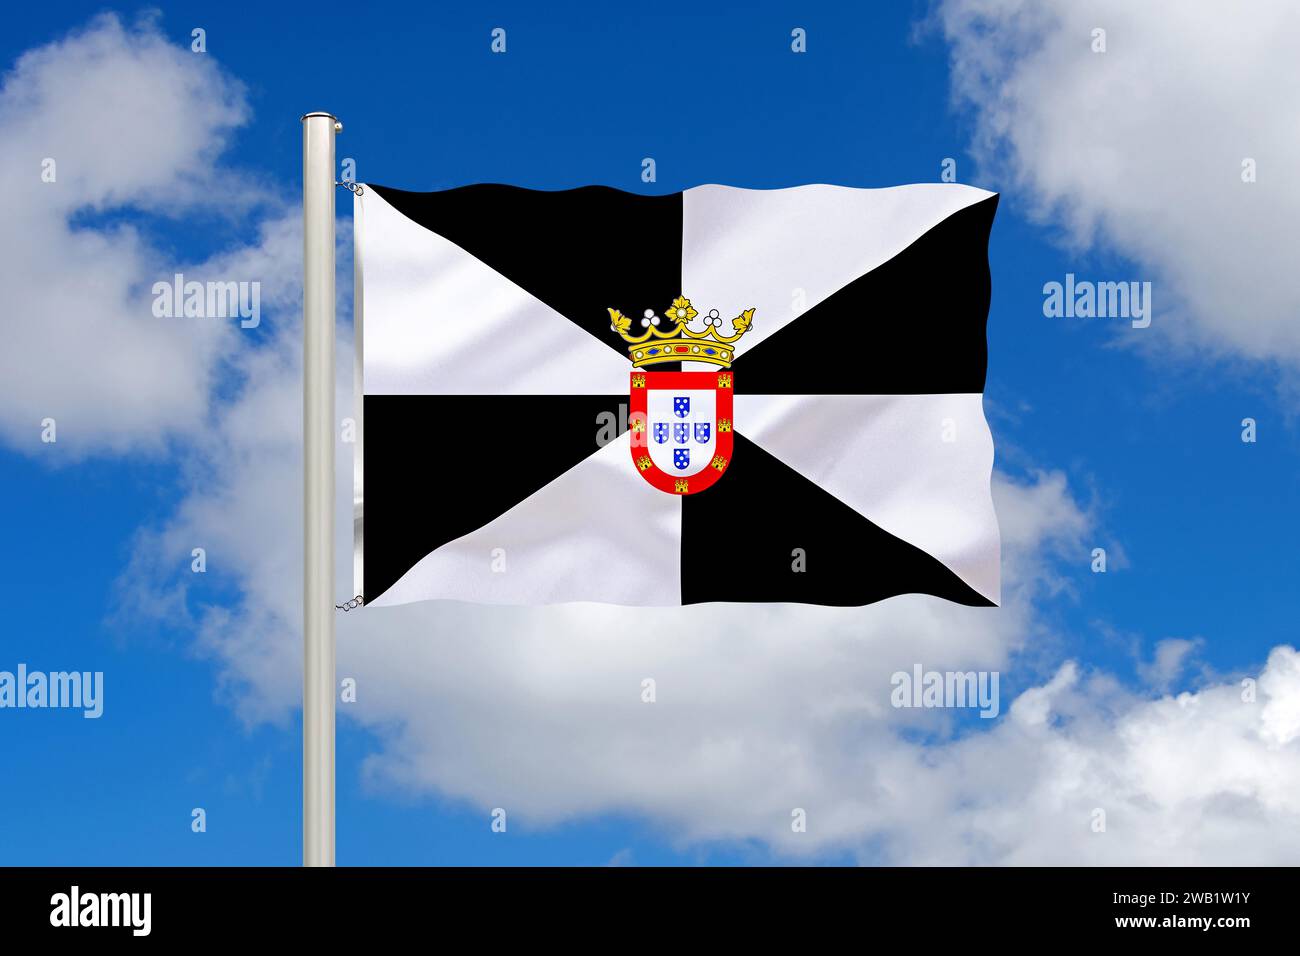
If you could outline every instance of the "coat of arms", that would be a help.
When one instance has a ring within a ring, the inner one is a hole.
[[[715,309],[703,318],[703,329],[692,328],[692,322],[699,314],[687,298],[678,296],[666,312],[668,325],[649,308],[645,311],[639,336],[632,334],[632,320],[615,309],[609,309],[613,329],[626,340],[632,364],[629,419],[632,461],[645,479],[655,487],[670,494],[693,494],[708,488],[722,476],[731,461],[733,442],[733,404],[734,374],[729,370],[734,354],[734,345],[751,326],[754,310],[750,308],[731,320],[731,333],[722,333],[723,321]],[[646,367],[671,363],[711,365],[704,371],[652,371]]]

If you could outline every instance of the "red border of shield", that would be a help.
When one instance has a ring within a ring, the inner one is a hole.
[[[631,373],[629,425],[631,433],[631,458],[642,477],[659,490],[672,494],[693,494],[708,488],[720,478],[732,461],[734,420],[732,403],[734,372],[720,369],[716,371],[684,372],[659,372],[636,370]],[[649,440],[647,424],[647,390],[652,389],[714,389],[716,397],[715,440],[714,462],[684,480],[659,469],[649,458],[647,445]],[[721,425],[724,419],[729,425],[725,430]]]

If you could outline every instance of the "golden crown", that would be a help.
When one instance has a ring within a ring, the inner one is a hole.
[[[640,324],[645,331],[639,336],[630,335],[633,320],[615,309],[609,308],[612,330],[618,332],[629,345],[628,350],[634,367],[643,367],[663,362],[698,361],[728,368],[734,355],[733,345],[752,326],[753,308],[746,310],[731,320],[732,335],[723,335],[721,331],[722,321],[716,309],[704,317],[704,329],[698,332],[690,328],[691,321],[699,314],[686,297],[678,296],[664,314],[671,324],[669,331],[661,331],[662,319],[651,309],[646,310]]]

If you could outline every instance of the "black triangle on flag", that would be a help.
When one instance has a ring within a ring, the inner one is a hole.
[[[905,593],[926,593],[969,606],[993,606],[934,557],[887,532],[737,432],[732,463],[725,478],[704,491],[682,498],[682,603],[727,602],[778,602],[857,606]]]
[[[545,191],[495,184],[478,184],[440,192],[416,193],[380,186],[368,186],[408,217],[461,247],[625,357],[623,341],[610,334],[607,308],[612,307],[639,317],[647,307],[660,311],[682,292],[682,194],[645,196],[602,186],[587,186],[569,190]]]

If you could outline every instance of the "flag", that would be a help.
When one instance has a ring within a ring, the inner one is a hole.
[[[920,184],[878,190],[814,184],[766,191],[709,185],[653,197],[597,186],[549,192],[487,183],[425,194],[366,184],[354,201],[359,434],[356,452],[356,592],[373,606],[436,598],[517,605],[588,601],[630,605],[672,605],[722,601],[859,605],[905,593],[923,593],[978,607],[999,601],[999,532],[989,492],[994,447],[982,409],[990,283],[987,248],[997,195],[959,184]]]

